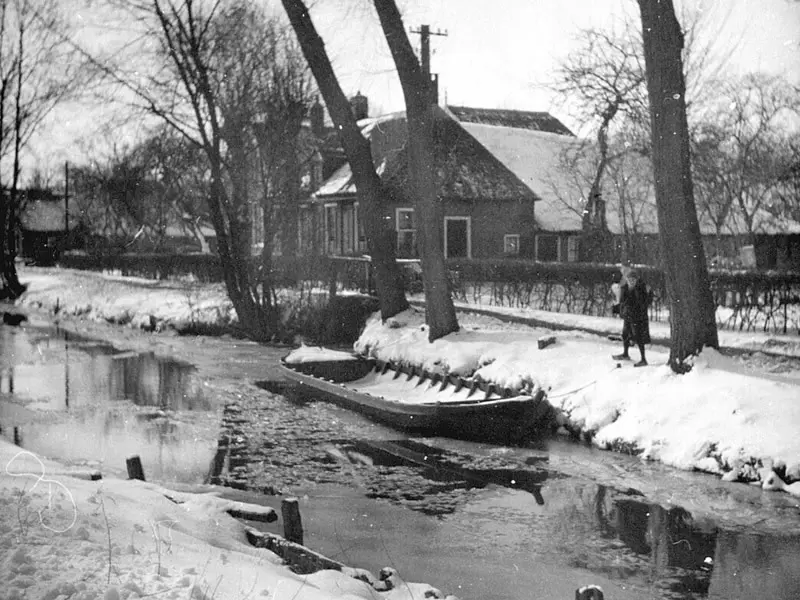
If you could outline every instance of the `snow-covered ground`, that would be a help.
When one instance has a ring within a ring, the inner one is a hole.
[[[486,314],[459,312],[461,331],[429,344],[422,310],[412,309],[384,324],[374,315],[356,344],[356,349],[382,359],[421,365],[431,370],[472,375],[509,387],[546,390],[551,403],[560,411],[563,430],[581,433],[599,447],[637,452],[645,459],[657,460],[676,467],[717,473],[731,480],[758,481],[767,487],[799,494],[800,473],[800,376],[794,360],[782,365],[782,372],[770,372],[758,362],[749,363],[709,349],[703,352],[688,375],[675,375],[665,365],[667,348],[653,344],[648,350],[649,368],[633,368],[630,363],[618,364],[609,356],[621,348],[605,336],[622,328],[619,320],[539,311],[503,311],[502,320]],[[67,315],[139,325],[231,319],[231,308],[223,287],[106,276],[94,273],[55,269],[23,269],[21,279],[30,286],[19,304]],[[776,349],[792,357],[799,346],[797,337],[720,331],[721,346],[757,351]],[[507,320],[511,317],[555,325],[557,342],[539,351],[537,339],[554,331]],[[653,324],[654,339],[669,337],[665,325]],[[781,474],[787,483],[775,477],[773,470]]]
[[[210,600],[234,600],[266,598],[277,600],[371,599],[404,600],[444,597],[439,591],[424,584],[402,582],[395,573],[388,578],[395,587],[383,592],[354,576],[371,577],[367,572],[346,568],[342,571],[325,570],[306,576],[293,574],[272,551],[251,547],[246,538],[244,525],[229,515],[228,510],[263,514],[271,509],[224,500],[213,494],[179,494],[146,482],[109,479],[95,481],[0,439],[0,596],[5,600],[29,599],[46,600],[112,600],[151,597],[171,599]],[[375,582],[376,587],[387,587],[384,582]]]

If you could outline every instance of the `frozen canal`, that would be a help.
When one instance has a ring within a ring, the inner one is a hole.
[[[306,544],[340,561],[374,571],[392,565],[408,580],[427,582],[464,599],[572,598],[576,587],[590,583],[602,584],[607,600],[654,598],[797,598],[800,594],[800,512],[796,498],[699,474],[681,472],[560,440],[545,441],[520,449],[434,438],[411,438],[332,405],[308,402],[292,394],[263,363],[276,360],[281,350],[231,344],[231,353],[214,357],[221,366],[229,362],[239,382],[235,389],[209,384],[208,374],[188,363],[161,359],[152,354],[119,351],[109,345],[52,329],[2,327],[0,331],[0,428],[9,440],[17,433],[22,447],[70,462],[99,468],[107,475],[125,475],[125,457],[138,453],[149,479],[187,484],[218,483],[277,507],[281,494],[300,495]]]

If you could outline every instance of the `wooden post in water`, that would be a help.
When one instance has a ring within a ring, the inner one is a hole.
[[[145,482],[145,477],[141,461],[139,456],[135,455],[130,457],[126,459],[126,465],[129,479],[137,479]]]
[[[281,508],[284,525],[284,538],[288,541],[303,545],[303,531],[299,507],[299,500],[295,497],[282,499]]]
[[[13,429],[13,440],[15,445],[20,446],[21,446],[21,444],[22,438],[20,429],[18,426],[14,426]]]
[[[593,585],[588,585],[577,589],[575,593],[575,600],[604,600],[604,595],[602,590],[599,586]]]

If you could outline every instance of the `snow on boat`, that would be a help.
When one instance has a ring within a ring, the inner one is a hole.
[[[284,375],[299,385],[303,393],[352,409],[381,422],[406,431],[464,439],[510,443],[520,443],[533,438],[551,425],[552,410],[541,389],[533,395],[522,394],[490,384],[458,376],[430,373],[419,367],[409,367],[367,358],[351,353],[301,347],[280,361]]]

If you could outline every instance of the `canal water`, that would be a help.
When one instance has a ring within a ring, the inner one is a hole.
[[[549,440],[520,449],[437,438],[411,438],[332,405],[309,401],[278,380],[257,381],[264,368],[253,372],[249,393],[220,399],[201,381],[193,365],[118,350],[106,344],[49,328],[0,328],[0,427],[10,440],[16,427],[22,447],[75,464],[100,468],[104,474],[125,476],[125,457],[140,455],[148,478],[167,482],[223,484],[246,499],[279,507],[281,494],[299,495],[307,545],[345,563],[374,571],[393,565],[407,580],[428,582],[463,599],[572,598],[578,585],[601,584],[608,600],[654,598],[708,599],[800,598],[800,511],[796,498],[703,475],[683,472],[561,440]]]
[[[192,365],[157,358],[153,355],[120,351],[110,345],[55,329],[1,327],[0,332],[0,428],[11,440],[16,435],[24,448],[74,465],[95,468],[106,474],[121,475],[126,474],[126,458],[133,455],[141,456],[148,478],[194,483],[205,478],[214,450],[213,440],[219,425],[219,417]]]

